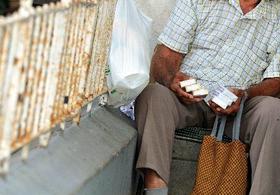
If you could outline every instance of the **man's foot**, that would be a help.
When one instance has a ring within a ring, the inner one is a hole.
[[[144,171],[144,175],[145,189],[158,189],[167,188],[167,185],[161,177],[154,171],[150,169],[145,169]]]

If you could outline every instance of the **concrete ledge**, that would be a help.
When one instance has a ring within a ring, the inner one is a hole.
[[[109,195],[126,195],[132,192],[133,169],[136,141],[136,131],[130,124],[125,121],[119,113],[112,114],[105,108],[95,106],[91,117],[85,116],[81,121],[80,126],[72,125],[63,132],[55,133],[50,142],[49,147],[45,149],[36,147],[31,150],[29,159],[26,163],[22,162],[17,155],[13,156],[11,164],[11,170],[6,180],[0,180],[0,194],[7,195],[21,195],[25,194],[32,195],[65,195],[74,194]]]

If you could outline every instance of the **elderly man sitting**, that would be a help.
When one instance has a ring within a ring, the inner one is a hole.
[[[160,44],[156,47],[151,66],[151,73],[152,81],[137,99],[136,104],[136,118],[139,135],[139,152],[137,167],[144,173],[145,195],[160,194],[167,194],[167,187],[169,180],[174,130],[188,126],[212,127],[216,114],[233,115],[239,110],[240,100],[246,92],[249,97],[245,103],[241,128],[241,140],[250,146],[251,184],[250,195],[280,195],[280,148],[278,144],[280,137],[280,100],[274,97],[280,92],[280,2],[276,0],[177,0],[176,5],[164,30],[159,38]],[[230,88],[239,98],[232,106],[223,109],[212,102],[208,105],[199,97],[195,97],[181,89],[179,82],[191,78],[196,78],[203,87],[211,90],[220,85]]]

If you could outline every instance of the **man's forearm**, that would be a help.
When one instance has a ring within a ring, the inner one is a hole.
[[[256,85],[252,86],[246,90],[248,94],[248,97],[251,98],[258,96],[271,96],[275,97],[280,94],[280,78],[270,78],[272,79],[267,79]]]
[[[167,86],[165,87],[169,87],[172,80],[177,72],[179,71],[181,62],[182,62],[183,56],[183,55],[172,50],[163,45],[158,45],[156,48],[151,64],[151,81],[156,81],[161,84]]]

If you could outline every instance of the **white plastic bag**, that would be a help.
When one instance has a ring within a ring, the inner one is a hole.
[[[134,0],[118,0],[113,27],[112,41],[109,59],[109,67],[110,71],[107,80],[109,91],[109,95],[108,104],[117,107],[129,103],[135,99],[147,85],[149,81],[149,70],[151,58],[151,45],[150,41],[151,37],[151,30],[152,20],[143,14],[137,7]]]

